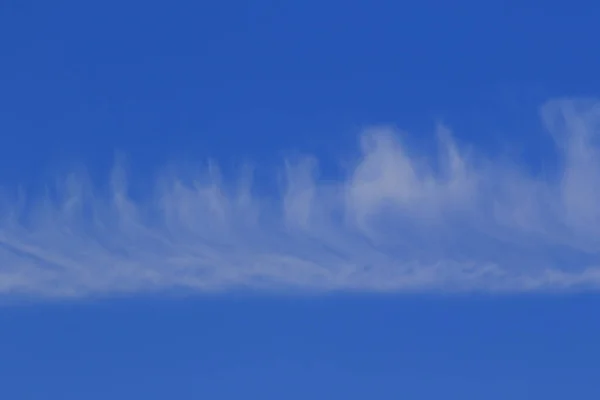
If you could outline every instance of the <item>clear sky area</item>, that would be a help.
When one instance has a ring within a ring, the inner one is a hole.
[[[592,1],[262,1],[70,1],[3,0],[0,4],[0,399],[544,399],[600,399],[600,157],[600,5]]]

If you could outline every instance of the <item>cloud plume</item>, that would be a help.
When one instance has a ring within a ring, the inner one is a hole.
[[[600,103],[592,100],[556,100],[542,106],[541,118],[556,146],[559,162],[553,174],[534,174],[518,164],[486,158],[456,143],[447,127],[438,127],[439,152],[432,158],[419,157],[402,143],[402,133],[388,127],[367,128],[360,137],[360,156],[343,177],[325,180],[319,175],[318,160],[311,156],[283,162],[282,170],[284,178],[280,193],[257,191],[250,168],[243,169],[240,179],[225,179],[214,164],[195,179],[184,179],[171,172],[160,175],[152,195],[130,196],[124,165],[118,162],[111,175],[109,192],[99,190],[83,173],[71,173],[44,196],[28,196],[8,189],[0,210],[0,296],[74,297],[182,290],[197,292],[225,292],[239,289],[318,292],[346,291],[363,292],[505,291],[594,290],[600,287]]]

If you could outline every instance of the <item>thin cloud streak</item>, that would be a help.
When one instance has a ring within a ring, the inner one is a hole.
[[[134,201],[129,194],[125,170],[119,162],[110,178],[110,195],[101,195],[83,173],[71,173],[48,195],[33,199],[22,195],[6,197],[0,215],[0,296],[27,295],[38,297],[77,297],[182,290],[201,292],[226,292],[238,289],[318,292],[346,291],[361,292],[428,292],[451,291],[507,292],[598,289],[600,283],[600,103],[589,100],[563,100],[548,102],[542,109],[542,118],[559,152],[559,168],[553,176],[534,176],[518,165],[482,158],[456,144],[448,128],[438,128],[439,154],[430,161],[414,156],[402,143],[401,133],[386,127],[367,129],[360,138],[361,156],[352,170],[338,182],[320,179],[317,159],[309,157],[284,163],[285,186],[279,195],[267,196],[256,192],[250,168],[244,169],[239,180],[228,185],[214,164],[195,182],[166,173],[157,181],[155,194]]]

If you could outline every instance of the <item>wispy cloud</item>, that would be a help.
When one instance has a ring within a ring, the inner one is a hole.
[[[361,137],[361,157],[345,176],[335,181],[320,179],[317,159],[309,157],[283,163],[285,185],[280,194],[270,196],[255,190],[250,169],[244,169],[240,179],[233,182],[222,177],[214,165],[195,181],[164,173],[157,182],[155,193],[140,199],[129,196],[124,167],[119,163],[111,175],[109,195],[102,195],[82,173],[71,174],[44,197],[6,196],[0,218],[0,293],[53,297],[100,295],[184,289],[201,292],[237,289],[323,291],[513,291],[597,289],[600,285],[600,103],[592,101],[551,101],[542,108],[542,118],[556,144],[560,163],[554,175],[534,175],[518,164],[483,158],[455,143],[447,127],[438,128],[439,153],[428,160],[417,156],[402,144],[402,134],[388,127],[367,129]]]

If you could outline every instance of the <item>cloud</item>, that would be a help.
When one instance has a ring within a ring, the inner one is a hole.
[[[225,179],[213,163],[194,179],[183,179],[172,171],[161,174],[151,195],[130,196],[123,162],[118,162],[110,178],[109,191],[101,191],[82,171],[71,173],[43,196],[5,195],[0,215],[0,294],[63,298],[172,291],[225,292],[236,290],[327,292],[434,292],[447,291],[512,292],[568,290],[594,290],[600,287],[600,103],[592,100],[558,100],[544,105],[540,116],[556,145],[559,157],[555,174],[533,175],[522,165],[483,157],[470,148],[457,145],[447,127],[438,127],[439,152],[433,157],[422,157],[403,144],[403,133],[388,127],[367,128],[360,138],[360,156],[353,167],[337,180],[320,177],[317,158],[307,157],[284,161],[282,190],[276,194],[258,191],[250,168],[244,168],[239,179]]]

